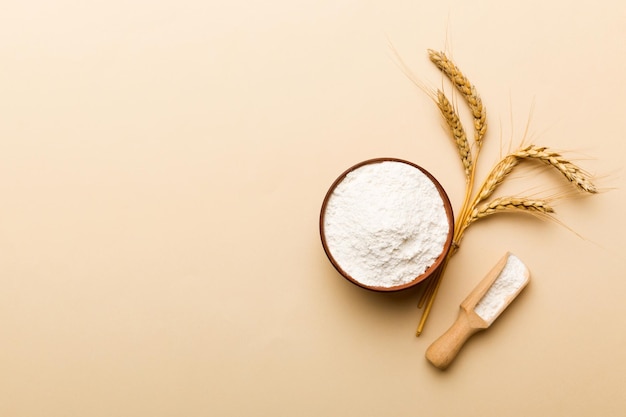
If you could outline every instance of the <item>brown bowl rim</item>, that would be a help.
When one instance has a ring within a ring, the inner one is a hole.
[[[451,248],[453,239],[454,229],[454,218],[452,206],[448,196],[444,189],[437,179],[429,172],[424,168],[412,162],[403,159],[391,157],[380,157],[362,161],[352,166],[339,175],[331,185],[326,194],[322,203],[319,219],[319,230],[323,248],[326,255],[334,267],[345,279],[358,286],[365,289],[378,292],[392,292],[399,291],[411,288],[425,280],[433,274],[441,265]],[[332,255],[327,245],[324,229],[324,219],[328,201],[332,193],[340,182],[351,172],[363,166],[387,161],[404,163],[418,169],[428,177],[436,187],[443,201],[444,206],[449,223],[449,229],[447,238],[442,252],[432,265],[423,273],[410,282],[400,285],[392,287],[388,287],[370,286],[362,283],[355,279],[342,269]]]

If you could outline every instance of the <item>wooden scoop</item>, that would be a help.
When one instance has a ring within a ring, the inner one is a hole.
[[[475,288],[460,305],[460,310],[457,318],[453,325],[426,350],[426,358],[437,368],[444,369],[452,362],[465,342],[476,332],[488,328],[528,283],[530,276],[528,268],[514,255],[507,252],[504,256]]]

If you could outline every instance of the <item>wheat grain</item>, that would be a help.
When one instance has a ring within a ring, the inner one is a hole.
[[[469,178],[472,168],[472,161],[470,148],[465,131],[453,106],[445,95],[441,90],[437,90],[437,105],[445,121],[449,128],[453,138],[457,146],[465,172],[466,177]]]
[[[567,160],[558,153],[550,150],[545,147],[541,147],[534,145],[530,145],[525,148],[519,150],[513,154],[518,158],[524,158],[535,159],[555,168],[560,172],[572,183],[581,190],[592,194],[597,193],[597,189],[586,172],[571,162]]]
[[[463,96],[471,110],[474,120],[474,140],[478,147],[480,147],[487,128],[486,115],[486,110],[482,103],[482,100],[478,94],[476,89],[469,81],[456,65],[442,52],[438,52],[433,50],[428,50],[430,60],[448,77]]]

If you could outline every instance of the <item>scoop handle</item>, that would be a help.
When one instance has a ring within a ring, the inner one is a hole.
[[[440,369],[446,369],[454,359],[466,341],[475,333],[481,329],[471,325],[468,314],[464,309],[460,309],[459,313],[456,320],[450,328],[431,345],[426,352],[426,358],[436,367]]]

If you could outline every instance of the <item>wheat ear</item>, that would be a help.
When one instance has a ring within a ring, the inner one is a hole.
[[[474,120],[474,139],[477,146],[480,147],[487,128],[486,115],[486,110],[476,89],[469,81],[456,65],[451,61],[447,57],[443,52],[439,52],[432,50],[428,50],[430,60],[448,77],[463,96],[471,110]]]
[[[466,221],[466,227],[470,224],[479,219],[501,212],[519,212],[537,215],[544,216],[554,212],[553,208],[549,204],[546,200],[531,199],[519,197],[500,197],[481,207],[474,209]]]
[[[488,198],[510,173],[519,162],[519,158],[514,155],[507,155],[494,167],[479,190],[475,201],[473,204],[474,208],[479,203]]]
[[[593,194],[598,192],[594,184],[592,183],[588,174],[576,165],[562,157],[559,153],[552,151],[545,147],[541,147],[534,145],[530,145],[525,148],[518,151],[512,154],[518,158],[524,158],[535,159],[555,168],[560,172],[572,183],[581,190]]]
[[[472,170],[472,161],[470,148],[465,131],[453,106],[445,95],[441,90],[437,90],[437,105],[446,123],[457,146],[465,172],[466,177],[469,178]]]

